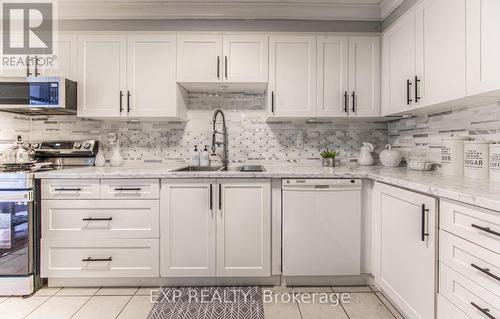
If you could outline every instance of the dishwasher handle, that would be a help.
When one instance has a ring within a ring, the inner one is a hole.
[[[341,185],[343,186],[335,185],[304,185],[300,186],[298,185],[296,186],[283,186],[283,191],[311,191],[318,192],[349,191],[354,191],[361,190],[361,186],[359,185],[351,185],[347,186]]]

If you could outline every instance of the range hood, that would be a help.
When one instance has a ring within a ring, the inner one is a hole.
[[[77,83],[62,77],[5,77],[0,79],[0,111],[29,115],[69,115],[76,114],[77,110]]]
[[[178,82],[178,84],[184,88],[187,92],[194,93],[240,93],[257,94],[261,94],[265,92],[268,84],[262,82],[258,83],[246,82],[226,82],[222,83],[206,82]]]

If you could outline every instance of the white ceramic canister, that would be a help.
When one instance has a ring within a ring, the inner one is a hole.
[[[464,176],[467,177],[481,179],[488,179],[489,173],[489,144],[492,142],[481,140],[476,140],[474,141],[468,141],[464,142]]]
[[[489,144],[489,179],[493,181],[499,181],[500,183],[500,142],[496,142],[496,143]]]
[[[441,149],[442,161],[442,170],[443,174],[457,176],[463,176],[464,168],[464,142],[470,139],[469,137],[463,136],[452,136],[442,138],[442,145]]]

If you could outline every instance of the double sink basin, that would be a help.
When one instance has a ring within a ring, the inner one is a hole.
[[[184,167],[177,169],[171,171],[173,172],[220,172],[224,171],[241,172],[264,172],[265,168],[261,165],[242,165],[240,166],[231,166],[227,167],[219,166],[190,166]]]

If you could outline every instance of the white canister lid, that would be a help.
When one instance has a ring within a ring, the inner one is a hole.
[[[462,140],[467,141],[465,140],[470,140],[470,137],[468,136],[449,136],[447,137],[442,137],[442,140]]]

